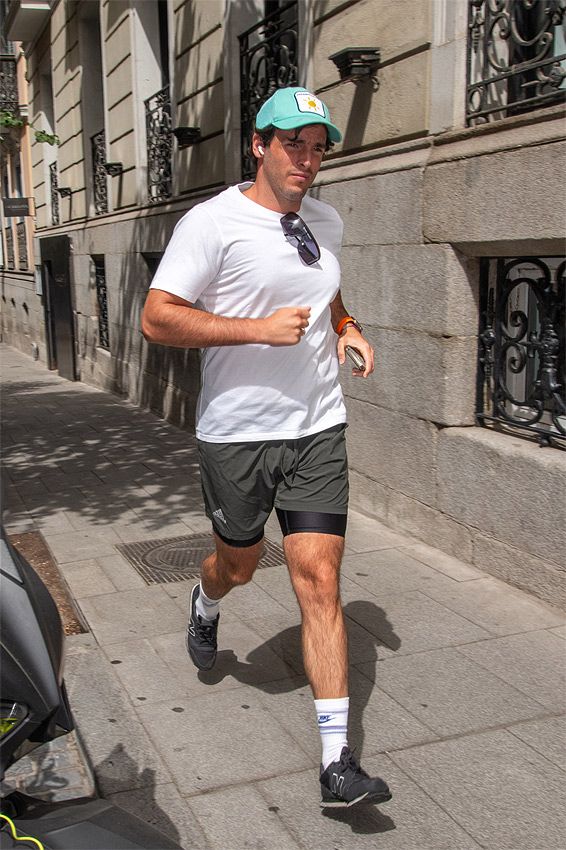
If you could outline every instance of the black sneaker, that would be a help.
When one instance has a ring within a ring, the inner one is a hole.
[[[371,803],[381,803],[390,800],[392,796],[390,790],[385,781],[380,778],[371,778],[359,765],[353,753],[348,747],[343,747],[339,761],[332,762],[323,772],[322,766],[320,780],[322,796],[321,807],[348,807],[360,802]]]
[[[219,618],[219,613],[213,621],[209,621],[201,617],[196,613],[195,606],[200,590],[199,583],[193,587],[191,594],[189,623],[187,628],[186,639],[187,650],[195,666],[201,670],[210,670],[214,665],[217,653],[217,634]]]

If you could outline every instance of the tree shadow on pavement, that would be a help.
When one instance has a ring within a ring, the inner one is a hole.
[[[172,426],[154,415],[112,395],[80,385],[70,385],[46,372],[43,380],[31,381],[14,380],[5,382],[3,388],[3,496],[10,522],[27,520],[40,530],[69,531],[90,527],[103,529],[110,525],[142,525],[147,532],[155,530],[157,538],[161,528],[189,514],[202,518],[201,494],[196,443],[193,435]]]

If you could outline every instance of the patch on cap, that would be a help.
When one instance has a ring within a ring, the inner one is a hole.
[[[324,118],[326,118],[326,112],[325,107],[321,100],[314,95],[308,92],[297,92],[294,96],[297,103],[298,110],[303,113],[313,113],[319,115]]]

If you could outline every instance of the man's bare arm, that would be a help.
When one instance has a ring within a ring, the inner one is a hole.
[[[364,359],[366,365],[364,370],[353,370],[354,376],[368,377],[374,370],[374,351],[372,347],[360,332],[353,324],[349,323],[345,327],[337,341],[337,351],[340,364],[344,363],[346,359],[346,346],[351,346],[359,351]],[[340,291],[340,289],[330,305],[332,327],[336,330],[340,321],[344,318],[349,315],[343,303]]]
[[[264,318],[237,318],[218,316],[194,307],[192,303],[165,291],[153,289],[148,294],[142,316],[142,331],[145,338],[151,342],[174,347],[189,348],[260,343],[276,346],[293,345],[300,341],[308,324],[310,307],[285,307]]]

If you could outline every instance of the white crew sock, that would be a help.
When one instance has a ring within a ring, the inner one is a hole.
[[[330,763],[339,760],[342,748],[347,745],[347,736],[349,697],[331,699],[314,699],[322,745],[322,765],[325,770]]]
[[[208,598],[202,588],[202,582],[200,586],[199,594],[195,603],[195,607],[197,615],[206,620],[210,621],[214,620],[219,613],[220,601]]]

